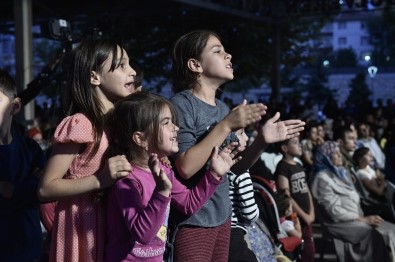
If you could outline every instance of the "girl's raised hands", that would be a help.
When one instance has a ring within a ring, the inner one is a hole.
[[[238,147],[238,142],[234,142],[223,148],[220,152],[218,147],[214,147],[213,151],[210,158],[210,169],[213,173],[213,174],[218,180],[229,171],[232,166],[236,163],[241,160],[241,156],[237,157],[236,156],[240,151]]]
[[[304,128],[305,122],[298,120],[292,120],[278,121],[280,117],[280,113],[278,111],[273,117],[266,121],[266,122],[260,129],[260,135],[262,136],[264,143],[268,144],[286,140],[300,135],[300,133]]]
[[[170,196],[170,193],[172,188],[172,184],[164,171],[160,168],[159,164],[159,160],[157,154],[153,153],[150,156],[148,161],[148,165],[155,180],[156,184],[156,188],[159,193],[165,196]]]
[[[261,103],[255,104],[247,104],[247,101],[244,99],[242,103],[230,111],[223,121],[225,121],[232,132],[233,131],[245,127],[260,120],[262,116],[266,114],[267,107]]]

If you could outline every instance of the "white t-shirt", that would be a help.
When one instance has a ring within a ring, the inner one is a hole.
[[[372,180],[376,178],[376,174],[375,170],[374,170],[368,165],[367,167],[363,169],[359,169],[356,174],[360,180],[366,179]]]
[[[290,220],[284,220],[280,225],[280,233],[278,235],[279,238],[283,238],[288,237],[288,232],[295,230],[294,222]]]

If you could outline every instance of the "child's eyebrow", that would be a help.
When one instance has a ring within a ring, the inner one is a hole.
[[[125,57],[121,57],[123,58],[119,58],[118,57],[117,62],[128,61],[129,59]]]
[[[224,46],[217,44],[213,45],[210,49],[217,48],[221,48]]]
[[[170,117],[165,117],[163,118],[162,118],[160,122],[164,122],[165,121],[173,119]]]

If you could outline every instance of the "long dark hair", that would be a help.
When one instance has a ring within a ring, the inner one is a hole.
[[[16,96],[16,83],[14,79],[6,70],[2,69],[0,69],[0,92],[4,93],[10,100],[13,100]]]
[[[210,36],[214,36],[219,39],[220,39],[218,35],[212,31],[204,30],[198,30],[186,34],[180,37],[176,42],[173,49],[172,78],[173,76],[173,92],[176,93],[186,89],[192,89],[196,83],[198,73],[190,71],[187,64],[189,59],[193,58],[199,60],[201,59],[201,55],[205,47]]]
[[[123,57],[122,46],[114,41],[103,39],[86,39],[75,48],[70,55],[69,62],[66,93],[66,104],[65,102],[66,115],[71,115],[79,112],[85,114],[92,124],[94,132],[95,145],[91,154],[94,155],[97,151],[100,144],[103,133],[105,120],[104,119],[104,114],[105,114],[103,106],[95,92],[90,80],[92,71],[100,73],[102,72],[106,60],[112,55],[111,67],[109,71],[113,71],[119,67],[118,52],[118,48],[121,48],[121,58]]]
[[[167,105],[172,115],[172,120],[174,124],[178,125],[178,120],[177,113],[173,106],[168,100],[161,96],[155,94],[144,92],[137,92],[121,99],[115,103],[114,108],[109,114],[109,125],[111,128],[111,141],[109,151],[109,156],[121,155],[125,155],[129,161],[136,159],[136,156],[141,153],[141,148],[135,144],[132,138],[133,133],[138,132],[143,132],[148,137],[152,139],[151,144],[158,149],[157,147],[161,141],[160,130],[160,114]]]

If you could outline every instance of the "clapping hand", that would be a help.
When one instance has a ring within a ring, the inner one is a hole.
[[[232,109],[228,115],[227,115],[223,121],[227,122],[230,129],[232,131],[245,127],[260,120],[262,116],[266,114],[267,107],[261,103],[255,104],[247,104],[247,100],[243,100],[241,104]]]
[[[268,144],[283,141],[294,137],[299,136],[300,132],[304,129],[305,122],[298,120],[292,120],[278,121],[280,118],[280,114],[278,111],[272,118],[268,119],[264,125],[260,129],[260,135],[262,136],[264,143]]]
[[[154,154],[151,154],[148,161],[148,165],[151,171],[153,176],[156,183],[156,188],[159,193],[165,196],[170,196],[171,188],[172,190],[172,184],[165,172],[160,168],[159,163],[160,162],[157,155],[157,154],[152,153]]]
[[[220,151],[218,147],[214,147],[212,154],[210,158],[210,169],[213,173],[214,176],[218,179],[219,179],[229,171],[232,166],[236,163],[241,160],[241,156],[237,157],[236,156],[240,151],[240,149],[236,146],[238,146],[238,142],[233,142],[227,146],[221,150]]]

